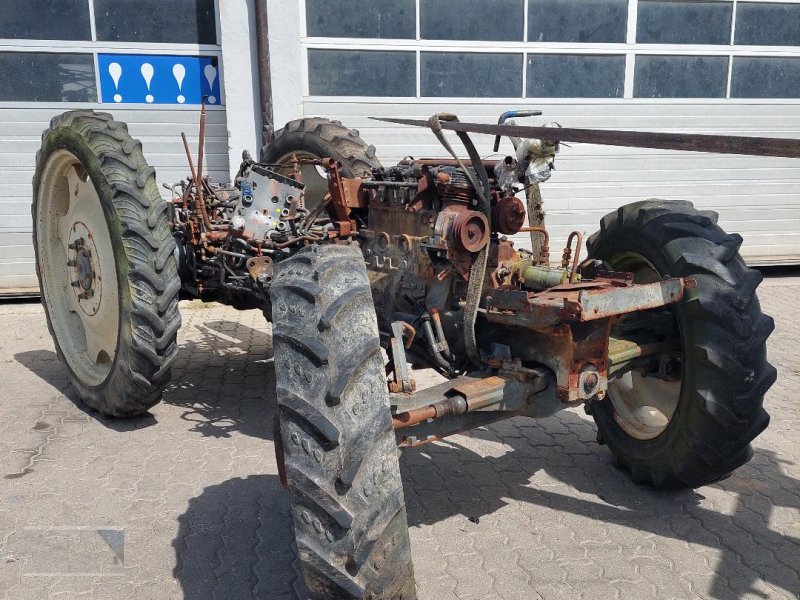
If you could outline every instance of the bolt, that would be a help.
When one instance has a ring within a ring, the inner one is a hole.
[[[80,281],[79,281],[75,280],[77,281],[72,281],[71,284],[72,287],[76,287],[76,288],[81,286],[81,285]]]
[[[73,242],[68,245],[68,249],[74,250],[78,248],[83,246],[84,242],[84,238],[78,238]]]
[[[78,295],[78,298],[82,300],[86,300],[92,298],[94,294],[93,290],[89,289]]]
[[[597,374],[598,373],[590,372],[585,375],[583,387],[586,394],[590,393],[596,388],[599,383],[599,378]]]

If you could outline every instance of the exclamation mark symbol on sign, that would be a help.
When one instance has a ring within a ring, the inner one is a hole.
[[[152,80],[154,73],[154,67],[148,63],[144,63],[141,67],[141,73],[145,81],[147,88],[148,92],[145,97],[146,103],[154,103],[154,97],[150,92],[150,88]]]
[[[217,70],[212,64],[207,64],[204,68],[203,72],[209,84],[210,93],[213,92],[214,85],[217,75]],[[208,100],[209,104],[214,104],[218,101],[214,95],[209,95]]]
[[[122,101],[122,96],[118,92],[119,87],[119,83],[122,73],[122,66],[118,63],[114,62],[109,64],[108,69],[109,73],[112,78],[116,92],[113,97],[114,101],[118,103]]]
[[[179,94],[177,98],[178,103],[184,103],[186,99],[182,92],[182,86],[186,73],[185,67],[181,64],[175,64],[172,69],[173,75],[177,82]]]

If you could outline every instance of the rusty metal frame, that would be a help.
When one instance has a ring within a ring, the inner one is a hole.
[[[649,284],[634,284],[628,274],[609,273],[587,283],[568,283],[537,293],[514,290],[491,290],[492,296],[487,297],[485,315],[489,322],[528,329],[523,343],[525,359],[545,365],[555,376],[541,370],[523,368],[520,360],[489,359],[495,370],[484,374],[458,378],[414,395],[395,395],[393,423],[400,447],[412,447],[431,442],[468,429],[518,415],[538,417],[548,416],[569,405],[604,398],[611,364],[621,369],[635,359],[675,349],[672,341],[642,345],[626,340],[616,340],[613,353],[609,352],[611,328],[617,317],[632,312],[666,306],[682,299],[685,289],[694,287],[694,279],[673,278]]]

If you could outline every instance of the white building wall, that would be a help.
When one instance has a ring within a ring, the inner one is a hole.
[[[301,35],[304,28],[302,24],[303,14],[301,10],[302,0],[267,1],[269,24],[270,61],[272,77],[273,115],[276,130],[282,127],[285,123],[300,118],[304,113],[302,89],[305,75],[304,62],[301,51]]]
[[[254,17],[254,0],[225,0],[219,3],[219,11],[224,85],[226,92],[228,155],[230,169],[234,175],[241,161],[242,150],[247,150],[257,158],[261,142],[260,123],[260,102],[258,88],[256,39]]]

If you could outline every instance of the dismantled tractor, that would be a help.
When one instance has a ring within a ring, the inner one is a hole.
[[[415,598],[415,590],[397,448],[417,446],[512,416],[544,417],[582,403],[597,423],[598,436],[635,481],[664,487],[705,485],[724,477],[751,458],[750,443],[769,423],[761,403],[776,374],[766,359],[766,341],[774,325],[761,311],[755,291],[762,277],[737,254],[742,238],[719,229],[716,214],[679,201],[649,200],[628,205],[604,217],[584,249],[582,232],[572,232],[555,262],[538,203],[538,184],[548,178],[561,140],[735,152],[782,153],[742,139],[630,134],[567,129],[468,125],[442,114],[427,122],[452,156],[382,165],[357,132],[333,121],[311,117],[288,124],[255,162],[246,154],[233,184],[220,186],[203,176],[202,137],[196,166],[188,149],[192,176],[172,187],[173,199],[163,201],[139,143],[108,114],[80,111],[57,116],[43,137],[34,184],[35,242],[43,301],[58,353],[85,403],[111,416],[138,415],[159,401],[177,352],[178,296],[261,309],[272,322],[278,406],[275,443],[282,479],[291,496],[298,551],[309,590],[314,598]],[[466,131],[510,135],[515,152],[500,160],[481,160]],[[412,368],[433,368],[448,378],[443,384],[416,392]],[[444,130],[455,129],[470,158],[460,160],[445,137]],[[508,236],[529,231],[532,250],[515,246]]]

